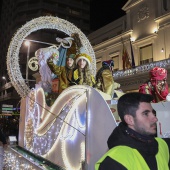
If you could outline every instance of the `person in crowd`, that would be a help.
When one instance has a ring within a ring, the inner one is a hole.
[[[168,91],[167,74],[167,70],[163,68],[157,67],[155,67],[149,71],[149,73],[150,79],[146,82],[140,85],[139,90],[140,93],[150,94],[153,95],[154,98],[152,102],[157,103],[157,102],[166,100],[166,96],[167,96],[169,92]]]
[[[0,146],[6,147],[7,146],[7,142],[5,136],[0,129]]]
[[[0,129],[0,170],[2,170],[4,166],[4,149],[8,148],[7,147],[7,142],[5,136]]]
[[[113,75],[114,61],[112,60],[102,61],[102,66],[98,71],[96,75],[96,88],[107,94],[110,94],[108,95],[113,96],[114,92],[114,90],[120,88],[120,84],[116,83],[114,80]]]
[[[88,85],[93,87],[95,84],[95,79],[92,73],[91,72],[90,66],[92,61],[91,57],[88,54],[84,53],[80,53],[76,55],[75,59],[77,68],[74,70],[72,80],[73,81],[75,85]]]
[[[118,111],[121,121],[118,126],[114,129],[112,133],[108,139],[108,146],[110,150],[106,153],[99,159],[95,165],[95,170],[156,170],[170,170],[170,159],[169,155],[170,151],[170,139],[168,138],[164,139],[155,137],[157,132],[157,126],[156,122],[158,121],[155,111],[152,107],[150,102],[153,100],[153,96],[149,94],[145,94],[137,92],[130,92],[132,93],[127,93],[120,97],[117,105]]]
[[[54,74],[58,76],[59,80],[59,94],[65,89],[70,86],[73,85],[72,78],[73,70],[75,66],[74,62],[75,54],[69,54],[71,55],[67,56],[66,61],[66,65],[64,66],[59,66],[54,64],[52,58],[49,58],[47,62],[48,65],[50,69]]]

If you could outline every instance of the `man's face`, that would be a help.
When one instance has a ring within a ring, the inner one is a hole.
[[[66,63],[68,67],[72,67],[74,62],[75,61],[71,58],[68,58],[66,62]]]
[[[78,62],[78,66],[82,69],[85,68],[85,67],[87,63],[88,62],[84,59],[80,59]]]
[[[156,123],[158,120],[150,103],[142,102],[141,102],[137,111],[136,112],[136,117],[133,118],[134,121],[132,126],[131,128],[137,132],[143,135],[155,135],[157,131],[156,128]]]

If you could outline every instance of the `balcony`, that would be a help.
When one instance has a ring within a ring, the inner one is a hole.
[[[1,91],[0,98],[0,103],[4,101],[10,100],[13,99],[11,100],[16,100],[16,103],[20,98],[20,97],[16,91],[15,91],[14,87],[13,87],[11,82],[6,83],[4,86],[3,85],[0,89],[0,93]]]
[[[149,70],[150,70],[155,67],[159,67],[164,68],[167,70],[169,76],[170,72],[170,58],[167,59],[158,61],[138,66],[135,67],[137,68],[132,69],[124,70],[126,71],[121,70],[117,71],[113,74],[114,78],[115,81],[121,85],[121,88],[124,92],[134,90],[138,90],[138,88],[142,83],[146,82],[149,78]],[[170,88],[170,81],[168,78],[167,81]]]
[[[125,92],[133,90],[138,90],[139,86],[145,82],[149,79],[149,72],[152,68],[157,67],[165,68],[167,71],[169,76],[170,72],[170,58],[167,59],[158,61],[138,66],[135,67],[137,68],[132,69],[128,69],[124,71],[122,70],[121,70],[114,72],[113,77],[114,75],[114,81],[120,84],[121,85],[121,89]],[[16,94],[14,94],[14,92],[10,93],[9,93],[0,96],[0,101],[6,100],[14,98],[14,96],[16,96]],[[12,86],[11,82],[7,83],[1,88],[1,91],[12,87]],[[170,79],[167,79],[167,82],[170,88]],[[31,87],[35,86],[32,83]],[[20,97],[18,96],[16,97],[18,98]]]

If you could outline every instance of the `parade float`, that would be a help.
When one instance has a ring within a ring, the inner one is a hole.
[[[10,80],[18,93],[21,97],[20,113],[19,136],[18,146],[10,147],[6,155],[5,160],[7,167],[11,169],[45,169],[90,170],[94,170],[94,164],[108,149],[107,144],[107,140],[113,129],[117,126],[117,122],[119,118],[116,113],[116,104],[117,100],[113,100],[112,96],[105,93],[92,87],[84,85],[77,85],[71,86],[63,91],[53,102],[51,105],[47,105],[46,94],[49,85],[52,83],[48,76],[44,75],[44,71],[49,73],[45,63],[45,65],[40,64],[45,62],[39,62],[41,80],[31,90],[23,78],[20,70],[19,61],[19,54],[21,45],[26,37],[33,32],[43,29],[51,29],[63,32],[69,37],[74,33],[78,33],[82,42],[83,47],[86,53],[92,57],[92,62],[91,67],[94,78],[96,74],[96,63],[94,51],[89,41],[83,33],[73,24],[65,20],[55,17],[48,16],[46,17],[39,17],[28,22],[18,30],[12,39],[8,50],[7,59],[7,67]],[[170,130],[167,124],[170,119],[169,106],[170,108],[169,102],[152,103],[152,105],[157,112],[159,121],[158,124],[159,137],[170,136]],[[58,53],[58,47],[54,49],[50,47],[51,51]],[[117,92],[118,96],[119,98],[119,92]],[[167,122],[165,123],[165,118]]]
[[[91,56],[92,60],[91,69],[95,78],[96,70],[96,62],[93,49],[89,41],[83,33],[78,28],[68,21],[55,17],[48,16],[46,17],[39,17],[28,22],[18,30],[12,39],[8,50],[7,59],[7,67],[10,80],[18,93],[21,97],[19,135],[18,146],[10,147],[11,151],[7,153],[5,160],[7,165],[12,169],[36,169],[57,169],[78,170],[82,169],[93,170],[95,162],[107,151],[107,138],[116,126],[116,121],[109,106],[108,99],[110,102],[112,97],[89,86],[81,85],[74,85],[64,90],[55,100],[52,105],[47,105],[46,100],[46,87],[51,83],[48,77],[46,77],[44,72],[45,68],[41,68],[42,72],[40,72],[41,77],[41,81],[34,86],[31,90],[23,78],[20,70],[19,61],[19,56],[20,48],[25,38],[31,33],[41,29],[55,29],[64,33],[68,36],[70,36],[74,33],[78,33],[82,42],[83,47],[86,53]]]

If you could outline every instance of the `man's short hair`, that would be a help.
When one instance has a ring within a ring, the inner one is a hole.
[[[136,115],[136,109],[137,111],[140,103],[140,102],[144,102],[149,103],[153,100],[153,96],[149,94],[145,94],[137,92],[129,92],[131,93],[127,93],[120,97],[118,101],[117,107],[119,116],[121,120],[121,121],[125,123],[124,118],[125,115],[128,114],[133,116],[134,118]]]

